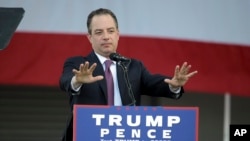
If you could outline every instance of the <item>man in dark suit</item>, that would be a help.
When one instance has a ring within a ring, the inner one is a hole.
[[[185,62],[181,67],[176,66],[174,75],[172,78],[161,75],[151,75],[140,61],[133,59],[129,60],[129,62],[123,62],[126,66],[129,82],[131,85],[131,91],[127,88],[128,84],[124,75],[124,68],[115,61],[110,61],[110,54],[116,52],[118,44],[119,36],[118,24],[117,19],[113,12],[107,9],[102,9],[102,8],[91,12],[88,17],[87,22],[88,34],[88,38],[92,46],[93,50],[88,56],[84,57],[80,56],[67,59],[64,65],[63,72],[60,81],[60,87],[69,94],[70,98],[71,110],[73,110],[73,104],[100,105],[113,105],[117,106],[128,105],[140,105],[140,101],[141,95],[145,95],[171,98],[175,99],[179,99],[182,95],[184,91],[182,87],[188,80],[191,77],[197,73],[197,71],[189,72],[191,65],[189,65]],[[72,141],[72,117],[71,117],[65,134],[63,138],[64,141]],[[108,88],[108,76],[105,74],[107,69],[112,75],[112,88]],[[109,94],[112,90],[113,98],[111,104],[107,104],[110,102],[109,97]],[[107,67],[105,64],[108,60],[111,65]]]

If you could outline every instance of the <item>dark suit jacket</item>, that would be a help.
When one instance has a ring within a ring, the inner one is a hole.
[[[92,65],[93,63],[97,63],[97,66],[93,73],[93,76],[101,75],[105,76],[104,71],[102,65],[94,52],[91,52],[88,56],[84,57],[80,56],[67,59],[64,65],[63,71],[62,75],[60,79],[60,86],[62,90],[68,92],[70,99],[71,110],[73,110],[73,104],[100,105],[107,105],[107,92],[106,83],[105,79],[94,83],[88,84],[83,84],[79,92],[76,92],[71,89],[71,80],[74,75],[72,72],[72,69],[79,69],[80,64],[88,61]],[[165,83],[164,80],[167,76],[158,75],[158,74],[153,75],[149,73],[142,63],[138,60],[132,59],[130,63],[127,64],[129,80],[131,84],[133,93],[136,101],[136,105],[140,105],[140,101],[141,95],[145,95],[161,97],[167,97],[171,98],[176,99],[180,98],[183,92],[183,88],[180,94],[175,94],[170,91],[168,84]],[[117,65],[117,74],[118,84],[120,92],[122,103],[124,105],[131,105],[133,99],[129,96],[129,92],[125,81],[124,72],[121,66]],[[71,138],[68,140],[72,140],[72,119],[71,117],[69,123],[68,128],[71,128],[71,129],[67,130],[67,138]]]

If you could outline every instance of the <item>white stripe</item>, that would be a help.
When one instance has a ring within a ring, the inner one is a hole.
[[[164,0],[159,0],[155,1],[149,0],[128,0],[124,1],[104,0],[76,0],[72,1],[68,0],[43,0],[39,1],[31,0],[1,0],[0,3],[1,7],[23,7],[26,12],[22,21],[17,30],[24,31],[55,32],[87,33],[86,24],[86,19],[89,12],[97,8],[102,7],[111,9],[117,16],[119,22],[121,34],[126,35],[152,36],[164,38],[166,37],[175,38],[210,41],[230,43],[236,43],[250,45],[250,15],[249,0],[240,1],[234,0],[185,0],[172,1]]]

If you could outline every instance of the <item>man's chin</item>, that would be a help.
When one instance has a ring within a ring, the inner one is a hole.
[[[109,57],[109,55],[115,51],[106,51],[108,52],[103,52],[104,57],[110,58]]]
[[[106,54],[110,54],[116,52],[112,49],[108,49],[103,52]]]

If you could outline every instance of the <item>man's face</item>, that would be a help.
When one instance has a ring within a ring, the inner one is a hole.
[[[116,51],[118,44],[119,36],[119,32],[117,28],[116,27],[115,21],[113,19],[110,15],[97,15],[93,17],[90,27],[91,29],[91,34],[88,34],[88,38],[91,44],[94,51],[103,56],[108,58],[110,54],[111,53],[116,52]]]

